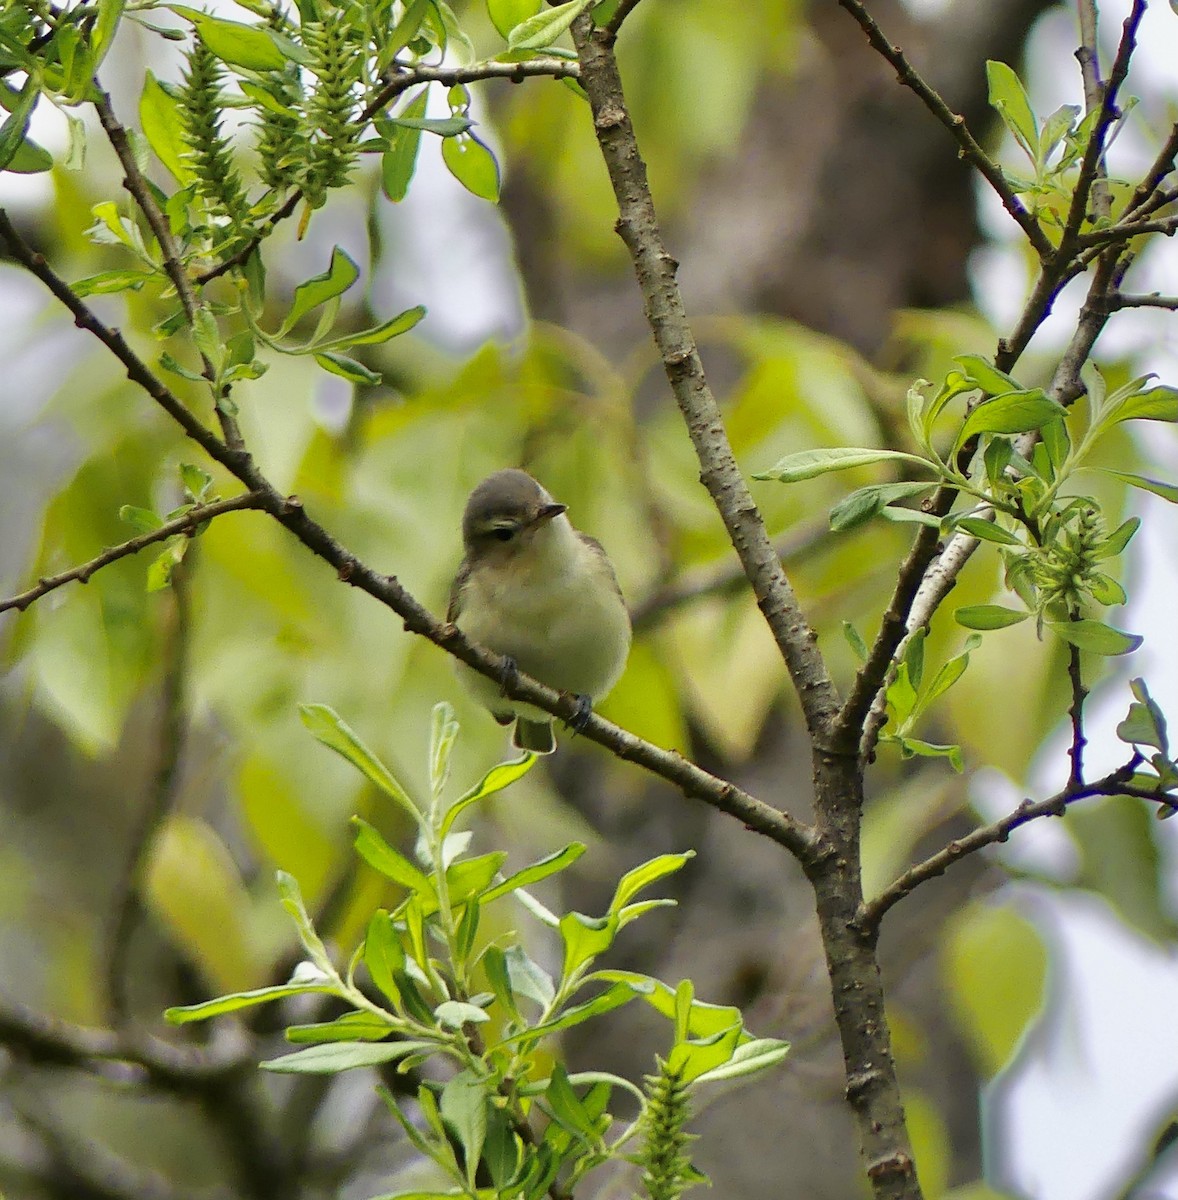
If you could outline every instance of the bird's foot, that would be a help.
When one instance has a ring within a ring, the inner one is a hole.
[[[577,694],[575,698],[575,711],[566,723],[571,729],[580,734],[586,726],[592,713],[592,702],[590,696],[586,694]]]
[[[514,688],[518,684],[519,676],[519,670],[516,661],[511,656],[504,656],[499,674],[499,679],[501,690],[501,695],[507,696],[510,689]]]

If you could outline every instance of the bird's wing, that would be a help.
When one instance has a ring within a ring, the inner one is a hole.
[[[447,622],[455,622],[462,610],[462,593],[470,574],[470,567],[468,559],[464,559],[461,564],[451,586],[446,617]]]
[[[612,564],[604,548],[599,541],[590,535],[577,530],[578,537],[598,558],[612,584],[615,591],[624,605],[625,601]]]

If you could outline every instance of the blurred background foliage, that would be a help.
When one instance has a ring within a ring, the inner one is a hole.
[[[663,382],[613,222],[613,202],[582,102],[559,82],[474,88],[481,133],[496,147],[506,182],[500,209],[469,198],[440,170],[429,138],[409,200],[390,206],[371,171],[316,215],[302,243],[285,227],[267,245],[276,325],[293,288],[342,245],[363,268],[344,315],[357,329],[421,301],[431,314],[414,333],[368,350],[382,386],[354,386],[290,357],[236,391],[245,438],[264,470],[358,555],[440,613],[460,554],[459,517],[468,490],[501,465],[525,465],[610,552],[639,629],[628,671],[602,711],[636,733],[723,770],[767,800],[805,814],[809,771],[784,670],[736,565]],[[447,658],[338,581],[267,516],[244,511],[219,518],[192,546],[170,591],[146,592],[150,554],[129,558],[0,621],[0,949],[4,1000],[90,1027],[108,1023],[114,914],[135,872],[143,901],[121,961],[134,1025],[159,1032],[162,1007],[283,978],[294,953],[272,886],[275,867],[295,874],[323,932],[349,946],[385,887],[350,851],[347,818],[358,811],[395,838],[399,819],[301,729],[298,702],[331,704],[408,783],[422,790],[430,706],[446,697],[463,721],[455,773],[472,780],[503,752],[503,733],[459,691]],[[749,474],[802,447],[906,444],[902,397],[913,378],[939,378],[953,353],[992,353],[997,336],[970,295],[970,256],[984,244],[970,182],[945,139],[830,4],[645,0],[625,27],[620,59],[639,135],[738,460]],[[723,1195],[819,1198],[852,1195],[855,1156],[808,891],[792,863],[729,822],[566,735],[559,757],[498,799],[480,839],[524,862],[575,836],[592,844],[563,903],[593,912],[619,872],[656,852],[694,847],[701,855],[676,883],[680,904],[619,948],[623,962],[672,980],[690,974],[705,999],[743,1005],[752,1029],[796,1041],[787,1069],[705,1112],[698,1160]],[[980,1089],[1030,1052],[1052,975],[1052,937],[1022,898],[1037,890],[1088,889],[1123,923],[1171,955],[1176,949],[1166,850],[1146,809],[1118,800],[1074,812],[1064,823],[1069,867],[1020,865],[1014,894],[997,858],[967,862],[893,913],[883,939],[897,1049],[926,1196],[984,1200],[983,1156],[995,1186],[1025,1188],[994,1118],[983,1154]],[[240,1101],[298,1153],[300,1191],[272,1191],[247,1162],[260,1146],[233,1139],[188,1100],[43,1064],[13,1039],[0,1057],[0,1189],[12,1200],[100,1196],[365,1196],[392,1188],[408,1156],[363,1081],[344,1076],[318,1095],[273,1079]],[[122,505],[168,510],[181,500],[178,468],[198,453],[29,279],[0,268],[6,402],[0,417],[0,589],[7,595],[129,536]],[[881,753],[864,830],[867,882],[879,888],[914,858],[975,823],[976,770],[996,768],[1015,800],[1043,783],[1033,764],[1066,707],[1063,659],[1026,624],[988,637],[920,737],[963,745],[968,770]],[[826,530],[826,510],[850,489],[881,478],[874,468],[796,486],[752,485],[840,684],[854,669],[843,621],[871,639],[910,533],[880,521],[841,535]],[[998,134],[984,112],[984,58],[1019,59],[1044,1],[916,7],[883,0],[872,11],[977,127]],[[85,239],[92,204],[122,198],[110,148],[92,134],[84,172],[57,167],[5,201],[67,280],[120,265],[118,255]],[[656,1025],[637,1013],[568,1045],[570,1061],[642,1075],[658,1047]],[[126,25],[104,72],[123,120],[133,120],[143,65],[175,80],[173,49]],[[159,352],[151,330],[167,309],[143,294],[93,301],[151,361]],[[985,602],[1001,589],[994,558],[978,555],[948,606]],[[930,632],[929,662],[957,654],[965,637],[945,613]],[[456,5],[477,45],[490,28],[481,5]],[[1124,1148],[1124,1179],[1148,1156],[1148,1129]],[[1043,382],[1053,366],[1048,352],[1018,367],[1027,385]],[[1103,361],[1113,383],[1154,362]],[[1127,441],[1108,450],[1128,470],[1142,452]]]

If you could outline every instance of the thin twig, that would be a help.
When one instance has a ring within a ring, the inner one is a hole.
[[[621,0],[613,15],[606,24],[604,29],[611,42],[615,41],[624,22],[633,10],[637,7],[641,0]]]
[[[1127,76],[1131,58],[1136,46],[1136,33],[1146,9],[1147,0],[1134,0],[1130,14],[1123,23],[1122,34],[1107,82],[1102,88],[1099,112],[1083,156],[1057,253],[1062,258],[1071,258],[1073,247],[1082,244],[1078,239],[1081,227],[1088,214],[1088,202],[1094,188],[1103,177],[1102,164],[1110,127],[1119,114],[1116,103],[1119,91]]]
[[[61,1066],[102,1074],[104,1069],[122,1068],[124,1080],[128,1070],[139,1074],[149,1085],[183,1094],[194,1094],[255,1070],[256,1056],[245,1038],[233,1026],[221,1026],[209,1046],[180,1046],[143,1033],[133,1035],[82,1026],[42,1014],[16,1001],[0,997],[0,1042],[23,1058],[40,1065]]]
[[[870,44],[896,71],[899,82],[912,90],[933,115],[949,132],[960,147],[960,156],[974,165],[999,197],[1006,211],[1019,226],[1042,261],[1051,258],[1055,251],[1049,239],[1012,189],[999,165],[987,154],[972,134],[962,116],[953,112],[942,98],[911,65],[901,48],[886,37],[879,25],[859,0],[837,0],[859,25],[866,35]]]
[[[1069,789],[1077,790],[1084,785],[1084,751],[1087,741],[1084,731],[1084,705],[1089,690],[1084,686],[1081,668],[1081,653],[1078,646],[1069,643],[1068,674],[1071,691],[1071,699],[1068,710],[1072,734],[1068,755],[1070,762]],[[1079,620],[1079,613],[1071,615],[1070,619]]]
[[[1130,795],[1153,801],[1167,809],[1173,809],[1175,798],[1163,792],[1131,787],[1127,783],[1142,760],[1136,753],[1126,764],[1094,783],[1074,787],[1070,785],[1051,797],[1040,801],[1024,800],[1015,810],[991,824],[977,828],[963,837],[952,841],[936,853],[907,870],[877,896],[862,905],[858,924],[866,932],[876,931],[884,914],[897,902],[927,880],[940,876],[954,863],[989,846],[1006,842],[1014,830],[1040,817],[1061,816],[1072,803],[1092,797]]]
[[[823,742],[839,706],[838,694],[816,645],[816,635],[805,619],[734,457],[714,395],[708,384],[676,278],[678,264],[664,245],[641,153],[634,136],[608,34],[594,27],[590,16],[583,13],[571,27],[581,63],[581,82],[588,94],[599,146],[609,174],[620,213],[616,228],[631,255],[652,334],[701,467],[700,478],[715,504],[798,693],[808,729]]]
[[[1149,307],[1172,310],[1178,310],[1178,296],[1168,296],[1155,293],[1146,295],[1138,295],[1118,293],[1109,298],[1108,303],[1111,310],[1115,311],[1124,308],[1140,308]]]
[[[1078,20],[1080,31],[1080,45],[1074,54],[1080,64],[1084,91],[1086,113],[1095,113],[1104,102],[1105,90],[1100,74],[1098,30],[1098,15],[1095,0],[1077,0]],[[1097,163],[1092,192],[1093,211],[1098,215],[1108,217],[1111,207],[1111,195],[1108,188],[1105,160],[1103,153]]]
[[[1175,161],[1178,156],[1178,121],[1171,128],[1154,161],[1131,196],[1122,215],[1122,219],[1133,214],[1152,201],[1162,182],[1174,169]]]
[[[184,534],[193,535],[200,525],[228,512],[262,508],[261,497],[252,491],[232,498],[195,506],[179,517],[164,523],[158,528],[111,547],[84,563],[55,575],[41,578],[36,585],[23,592],[0,601],[0,612],[12,609],[23,610],[44,595],[73,581],[85,583],[99,570],[112,563],[174,536]]]
[[[94,334],[123,363],[130,378],[147,392],[207,453],[257,495],[257,506],[278,520],[310,550],[335,569],[340,579],[376,598],[402,617],[406,630],[424,637],[491,679],[504,679],[504,659],[468,640],[455,625],[438,620],[391,576],[382,575],[363,563],[307,514],[299,498],[282,495],[264,476],[248,453],[229,447],[201,423],[143,363],[118,332],[110,329],[22,239],[0,208],[0,233],[14,258],[34,274],[74,315],[76,324]],[[748,827],[784,846],[804,864],[819,852],[818,838],[810,827],[752,796],[730,782],[706,772],[675,751],[665,750],[632,734],[593,713],[579,730],[584,736],[678,787],[681,791],[739,819]],[[505,689],[510,698],[526,701],[567,722],[582,715],[577,700],[521,673]]]
[[[1126,241],[1142,234],[1159,233],[1169,237],[1178,231],[1178,214],[1167,217],[1150,220],[1131,221],[1078,234],[1075,239],[1075,245],[1084,248],[1105,246]]]
[[[193,325],[200,305],[186,269],[181,261],[168,219],[161,209],[145,177],[140,169],[125,129],[115,116],[109,95],[101,88],[96,77],[93,82],[96,94],[94,105],[104,130],[124,170],[124,184],[147,221],[159,245],[165,271],[177,292],[189,326]],[[228,406],[222,402],[226,397],[218,394],[215,398],[216,413],[227,444],[240,450],[243,444],[238,425]],[[201,351],[202,373],[212,387],[216,388],[217,372],[208,356]]]

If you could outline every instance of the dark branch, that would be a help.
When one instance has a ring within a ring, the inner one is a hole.
[[[1072,734],[1068,753],[1070,762],[1069,789],[1079,789],[1084,785],[1084,751],[1087,741],[1084,731],[1084,704],[1089,691],[1084,685],[1081,670],[1081,653],[1079,647],[1069,643],[1068,673],[1071,690],[1071,700],[1068,711]],[[1078,615],[1073,615],[1072,620],[1079,619]]]
[[[611,42],[615,41],[624,22],[633,10],[637,7],[641,0],[621,0],[613,15],[604,27],[605,31]]]
[[[1114,311],[1124,308],[1134,308],[1151,307],[1170,310],[1178,310],[1178,296],[1167,296],[1154,293],[1146,295],[1137,295],[1118,293],[1109,297],[1108,302],[1110,310]]]
[[[91,560],[56,575],[40,579],[36,585],[19,594],[0,601],[0,612],[12,609],[23,610],[47,593],[73,581],[85,583],[101,568],[176,535],[193,535],[200,525],[228,512],[261,508],[261,496],[248,492],[232,498],[195,506],[181,516],[163,524],[159,528],[108,548]]]
[[[1070,785],[1052,797],[1040,801],[1024,800],[1015,810],[998,820],[949,843],[938,852],[907,870],[876,897],[862,905],[858,923],[865,933],[875,933],[884,915],[892,906],[922,883],[941,875],[954,863],[987,847],[1006,842],[1015,829],[1041,817],[1062,815],[1071,804],[1084,799],[1101,796],[1133,796],[1152,801],[1172,812],[1176,799],[1162,791],[1135,787],[1128,784],[1141,760],[1136,753],[1125,765],[1096,782],[1075,787]]]

